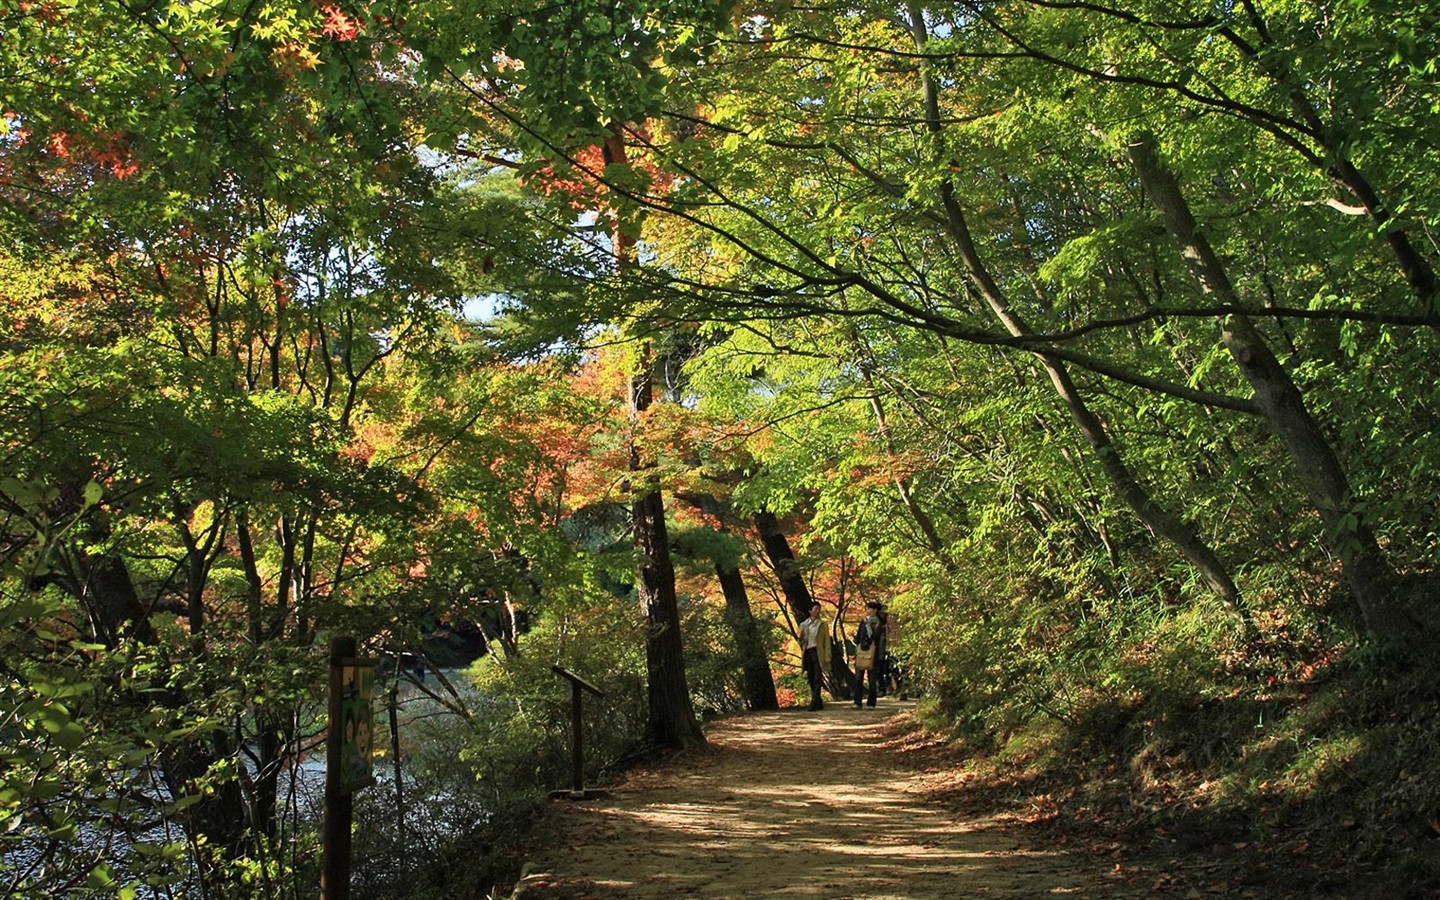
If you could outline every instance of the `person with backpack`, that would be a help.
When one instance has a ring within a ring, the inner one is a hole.
[[[866,705],[873,708],[876,704],[882,664],[886,654],[885,639],[886,618],[881,604],[876,600],[866,603],[867,613],[859,622],[855,638],[856,652],[856,669],[853,698],[855,708],[861,708],[865,677],[868,672],[869,687]]]

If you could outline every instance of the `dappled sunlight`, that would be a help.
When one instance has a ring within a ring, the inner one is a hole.
[[[711,724],[711,751],[686,755],[657,770],[637,774],[601,802],[558,805],[517,891],[519,897],[662,898],[676,897],[939,898],[974,895],[993,897],[1116,894],[1102,872],[1065,855],[1023,846],[987,821],[955,821],[948,809],[926,801],[921,776],[901,765],[896,750],[883,746],[880,728],[903,704],[883,704],[875,711],[830,707],[818,713],[788,711],[743,716]]]

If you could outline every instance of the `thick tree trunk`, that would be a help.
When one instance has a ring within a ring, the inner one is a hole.
[[[76,566],[71,576],[61,581],[74,595],[86,611],[96,638],[111,648],[118,647],[123,640],[130,639],[146,645],[156,643],[156,635],[148,618],[148,612],[140,600],[127,567],[121,559],[110,556],[96,557],[81,555],[75,561]]]
[[[776,710],[779,706],[775,683],[759,628],[751,609],[746,589],[738,566],[718,561],[714,565],[726,604],[725,618],[734,636],[737,653],[741,661],[745,700],[750,710]]]
[[[282,767],[281,756],[287,744],[281,724],[268,715],[259,715],[256,724],[256,774],[252,788],[251,813],[252,827],[257,834],[263,834],[272,839],[278,834],[277,812],[279,804],[280,775]]]
[[[635,477],[631,483],[636,492],[632,505],[634,543],[639,556],[637,595],[647,626],[646,646],[649,711],[648,730],[651,740],[658,745],[680,749],[706,743],[688,692],[673,564],[671,557],[663,500],[659,489]],[[642,349],[637,373],[631,378],[629,408],[632,425],[649,409],[654,399],[652,351],[647,343]],[[624,233],[617,221],[612,230],[617,271],[622,273],[634,264],[634,239]],[[612,126],[602,148],[606,164],[623,164],[628,156],[619,126]],[[646,468],[633,437],[629,449],[629,469],[637,475]]]
[[[808,618],[813,600],[799,568],[798,563],[776,516],[769,511],[763,510],[754,514],[753,518],[762,546],[773,569],[794,620],[798,622]]]
[[[947,572],[953,576],[959,571],[959,566],[949,550],[929,512],[916,500],[910,478],[897,474],[891,477],[899,500],[918,528],[926,546]],[[873,356],[857,337],[854,341],[859,358],[859,371],[869,393],[869,401],[876,420],[876,426],[888,453],[897,457],[898,452],[886,410],[873,374]]]
[[[775,573],[794,620],[800,622],[809,617],[813,598],[800,571],[798,563],[776,516],[771,512],[763,510],[754,514],[753,519],[763,547]],[[836,640],[832,629],[829,679],[832,695],[837,700],[849,699],[854,673],[847,664],[842,645]]]
[[[658,745],[680,749],[706,743],[691,702],[686,679],[673,565],[670,554],[661,493],[652,490],[635,499],[632,504],[634,541],[640,557],[637,585],[638,599],[647,624],[646,637],[649,713],[647,730],[652,741]]]
[[[1344,573],[1372,638],[1383,643],[1400,643],[1411,635],[1415,624],[1395,600],[1395,576],[1352,493],[1338,456],[1306,406],[1302,394],[1249,319],[1236,313],[1221,320],[1222,340],[1253,391],[1261,411],[1293,461],[1298,480],[1325,524],[1327,537],[1335,557],[1343,560]],[[1221,260],[1197,225],[1172,173],[1162,165],[1148,134],[1130,143],[1126,149],[1142,183],[1203,292],[1228,305],[1239,306],[1239,298]]]

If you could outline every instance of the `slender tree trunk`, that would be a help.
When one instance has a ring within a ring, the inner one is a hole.
[[[755,618],[738,564],[716,555],[714,567],[725,603],[725,619],[731,630],[741,665],[746,703],[751,710],[773,710],[779,707],[773,674],[758,623]],[[725,534],[724,512],[716,498],[709,494],[695,494],[684,497],[716,521],[719,530]]]
[[[406,815],[404,799],[403,776],[401,753],[401,741],[399,733],[398,698],[398,690],[401,679],[401,656],[397,653],[395,657],[395,670],[388,694],[387,708],[390,737],[390,750],[392,762],[395,791],[395,820],[403,833],[406,827]]]
[[[1327,538],[1335,556],[1343,561],[1345,575],[1371,637],[1383,643],[1402,643],[1412,635],[1415,624],[1395,602],[1395,576],[1361,509],[1355,501],[1344,468],[1329,441],[1309,411],[1301,393],[1247,316],[1235,314],[1220,320],[1223,342],[1253,391],[1260,410],[1294,462],[1296,476],[1326,526]],[[1203,292],[1216,297],[1223,303],[1238,306],[1239,298],[1221,260],[1197,225],[1172,173],[1160,163],[1151,136],[1143,135],[1125,148],[1143,185]]]
[[[891,477],[899,499],[919,530],[926,547],[941,564],[947,573],[954,575],[959,571],[959,566],[946,545],[929,513],[915,497],[910,478],[897,474]],[[873,374],[873,357],[868,348],[862,344],[858,336],[854,336],[854,344],[860,359],[858,367],[869,394],[869,401],[875,417],[877,429],[884,443],[886,451],[893,457],[898,455],[896,443],[891,431],[890,422]]]
[[[502,616],[502,625],[500,637],[500,644],[507,658],[513,658],[520,654],[518,638],[517,607],[509,591],[505,591],[501,602]]]
[[[641,477],[631,479],[636,495],[632,502],[633,538],[639,557],[637,591],[640,607],[647,624],[646,648],[649,710],[648,735],[655,744],[680,749],[706,743],[688,690],[675,582],[662,494]],[[632,377],[629,396],[629,415],[635,426],[654,400],[652,350],[647,342],[642,348],[637,373]],[[618,273],[623,277],[625,271],[634,265],[634,239],[624,233],[617,221],[612,232]],[[602,146],[607,165],[626,162],[626,149],[620,128],[613,125]],[[629,469],[637,477],[648,467],[641,458],[639,446],[632,438],[629,450]]]
[[[790,610],[797,623],[809,617],[813,598],[800,571],[798,563],[776,516],[771,512],[763,510],[754,514],[753,519],[763,547],[775,573]],[[841,700],[848,699],[854,675],[845,659],[842,645],[834,639],[833,629],[830,637],[832,648],[830,659],[830,681],[833,698]]]
[[[1417,297],[1424,301],[1433,318],[1436,312],[1437,286],[1435,272],[1406,232],[1396,224],[1382,202],[1379,193],[1352,160],[1342,138],[1343,132],[1328,126],[1316,104],[1304,87],[1305,79],[1296,76],[1287,62],[1293,55],[1276,43],[1257,3],[1245,2],[1244,7],[1251,25],[1260,38],[1259,47],[1241,39],[1234,31],[1227,31],[1232,43],[1266,75],[1288,94],[1292,107],[1321,148],[1320,154],[1304,153],[1306,158],[1322,166],[1325,173],[1337,185],[1351,194],[1374,226],[1382,231],[1407,282]]]
[[[1062,360],[1038,351],[1036,356],[1075,423],[1090,446],[1118,494],[1142,522],[1163,539],[1169,542],[1193,565],[1211,591],[1223,599],[1250,628],[1250,619],[1228,568],[1192,525],[1154,500],[1131,471],[1106,428],[1084,400]],[[1010,334],[1021,337],[1029,332],[1025,322],[1012,308],[980,256],[949,178],[940,183],[942,211],[948,232],[956,246],[972,283]],[[938,137],[942,129],[936,80],[927,74],[922,76],[927,124],[932,134]],[[922,13],[917,4],[910,4],[912,28],[917,47],[923,51],[928,40]]]
[[[247,636],[252,645],[259,645],[265,634],[262,609],[263,581],[258,568],[258,560],[251,537],[248,510],[241,506],[236,513],[236,532],[237,546],[246,583],[245,603],[247,622]]]

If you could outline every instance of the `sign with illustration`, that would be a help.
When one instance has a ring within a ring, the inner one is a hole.
[[[375,661],[371,659],[351,659],[341,660],[341,696],[340,700],[341,744],[340,775],[344,791],[353,793],[375,783],[372,768],[372,701],[374,685]]]

